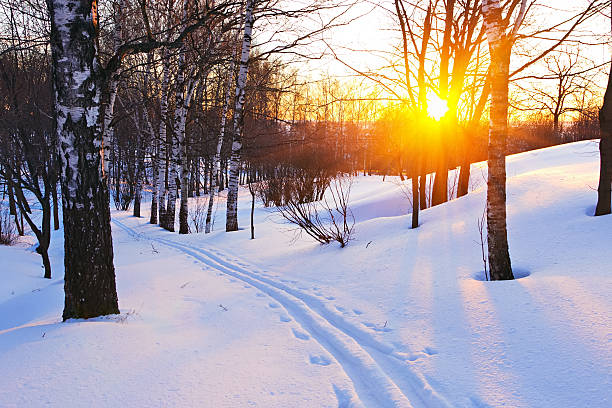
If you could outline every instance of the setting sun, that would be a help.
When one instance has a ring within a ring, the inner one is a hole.
[[[446,101],[442,99],[435,93],[430,93],[427,97],[427,115],[434,119],[438,120],[446,114],[449,109]]]

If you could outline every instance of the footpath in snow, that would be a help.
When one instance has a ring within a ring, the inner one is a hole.
[[[357,220],[355,240],[342,250],[335,245],[322,246],[304,237],[295,240],[294,231],[266,208],[256,208],[256,240],[249,240],[249,232],[180,235],[167,232],[122,212],[113,212],[113,234],[121,316],[60,323],[63,298],[61,230],[54,235],[51,253],[56,278],[43,281],[38,256],[26,246],[0,249],[4,282],[0,296],[0,406],[48,406],[373,407],[608,407],[612,405],[612,280],[608,247],[612,217],[593,217],[598,171],[597,144],[582,142],[512,156],[508,160],[508,221],[511,257],[520,279],[509,282],[482,282],[482,264],[477,221],[484,211],[484,165],[473,166],[472,191],[467,197],[421,212],[421,228],[410,231],[409,204],[394,178],[358,177],[352,186],[351,207]],[[249,193],[241,197],[240,224],[247,227]],[[223,224],[222,204],[216,214],[217,231]]]

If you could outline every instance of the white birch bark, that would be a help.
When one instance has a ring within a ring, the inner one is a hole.
[[[103,146],[105,147],[103,150],[103,171],[105,175],[108,175],[110,159],[109,158],[110,148],[111,142],[113,131],[111,124],[114,113],[114,107],[117,93],[118,83],[118,78],[120,74],[120,70],[117,70],[110,78],[108,86],[108,102],[104,108],[103,113]],[[114,18],[115,29],[113,33],[113,51],[116,52],[122,44],[123,12],[125,5],[125,0],[120,0],[120,3],[115,3]]]
[[[220,175],[220,164],[222,147],[225,136],[225,131],[227,119],[227,115],[229,110],[230,99],[232,80],[234,75],[235,63],[233,57],[230,64],[229,72],[226,84],[224,104],[222,110],[219,136],[212,165],[212,171],[211,182],[209,192],[209,199],[206,220],[205,233],[210,233],[211,231],[213,205],[215,195],[218,195],[219,185],[218,187],[218,182]]]
[[[160,143],[154,132],[148,110],[150,98],[149,88],[150,84],[150,76],[151,66],[153,63],[153,53],[148,53],[147,58],[147,62],[143,84],[144,88],[145,101],[143,114],[149,141],[152,145],[150,154],[152,166],[152,193],[150,217],[149,223],[154,224],[158,223],[158,210],[159,188],[158,182],[159,176],[160,156],[159,158],[160,148]]]
[[[103,118],[100,106],[101,97],[107,84],[98,59],[97,40],[98,27],[96,2],[89,0],[48,0],[47,5],[51,22],[51,44],[58,152],[61,159],[61,177],[64,223],[65,254],[64,258],[65,272],[64,286],[65,296],[63,319],[96,317],[100,315],[119,313],[116,289],[110,221],[109,192],[103,169],[104,149],[102,135]]]
[[[165,228],[166,224],[166,214],[168,190],[168,180],[166,180],[166,165],[162,162],[169,153],[169,147],[167,133],[168,94],[170,73],[169,72],[170,61],[168,49],[164,49],[163,56],[163,74],[161,87],[160,106],[160,117],[159,140],[160,148],[158,154],[159,159],[158,192],[159,222],[161,226]]]
[[[508,26],[507,19],[502,19],[502,7],[499,0],[484,0],[482,4],[482,11],[491,61],[490,65],[491,81],[491,100],[488,149],[487,211],[487,237],[490,280],[501,280],[514,279],[511,264],[508,247],[506,213],[506,174],[505,161],[507,130],[509,74],[510,57],[516,29],[524,17],[526,0],[522,0],[519,16],[511,33],[506,33]]]
[[[188,234],[188,173],[187,146],[185,134],[186,130],[186,121],[187,115],[191,102],[193,94],[199,83],[198,79],[190,78],[185,89],[185,95],[183,99],[183,104],[178,113],[179,119],[177,122],[178,126],[177,132],[178,136],[178,144],[180,147],[179,170],[181,195],[179,215],[179,234]]]
[[[240,164],[242,148],[242,137],[244,117],[245,92],[247,79],[254,19],[253,13],[255,0],[247,0],[245,8],[244,30],[238,76],[237,80],[235,106],[233,120],[233,139],[229,167],[229,177],[227,203],[226,231],[238,231],[238,226],[237,211],[238,191]]]
[[[166,210],[166,224],[164,228],[170,231],[175,231],[176,205],[179,169],[182,154],[181,151],[181,138],[185,136],[181,134],[181,124],[185,119],[186,113],[184,109],[185,93],[185,48],[183,43],[179,51],[175,93],[175,110],[173,126],[171,137],[171,143],[170,168],[168,172],[168,198]],[[185,23],[188,0],[183,1],[183,18],[182,16],[183,28]]]

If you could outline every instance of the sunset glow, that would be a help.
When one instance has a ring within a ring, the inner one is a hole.
[[[428,116],[436,120],[440,119],[447,113],[449,109],[446,101],[442,99],[437,95],[431,92],[427,97],[427,112]]]
[[[612,0],[371,0],[171,0],[0,0],[0,407],[251,407],[569,407],[612,408],[612,289],[610,243],[612,197]]]

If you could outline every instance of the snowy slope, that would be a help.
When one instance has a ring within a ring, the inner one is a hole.
[[[524,277],[513,282],[483,282],[477,219],[482,215],[485,197],[483,164],[474,165],[472,185],[478,188],[467,196],[421,213],[421,228],[410,231],[409,205],[395,179],[365,176],[355,180],[350,198],[357,223],[355,240],[342,250],[335,245],[321,246],[305,237],[295,240],[294,231],[266,208],[256,208],[256,240],[248,240],[248,193],[242,195],[240,221],[245,230],[226,235],[221,204],[217,213],[216,233],[184,236],[168,233],[119,211],[112,216],[121,317],[58,323],[63,301],[61,279],[50,282],[32,277],[41,271],[35,255],[21,248],[0,248],[4,283],[0,298],[0,406],[107,406],[314,407],[333,406],[400,407],[407,406],[612,407],[612,283],[608,238],[612,229],[612,216],[593,218],[598,168],[597,144],[583,142],[511,156],[508,160],[508,204],[510,249],[515,272]],[[52,256],[61,265],[61,240],[56,234]]]

